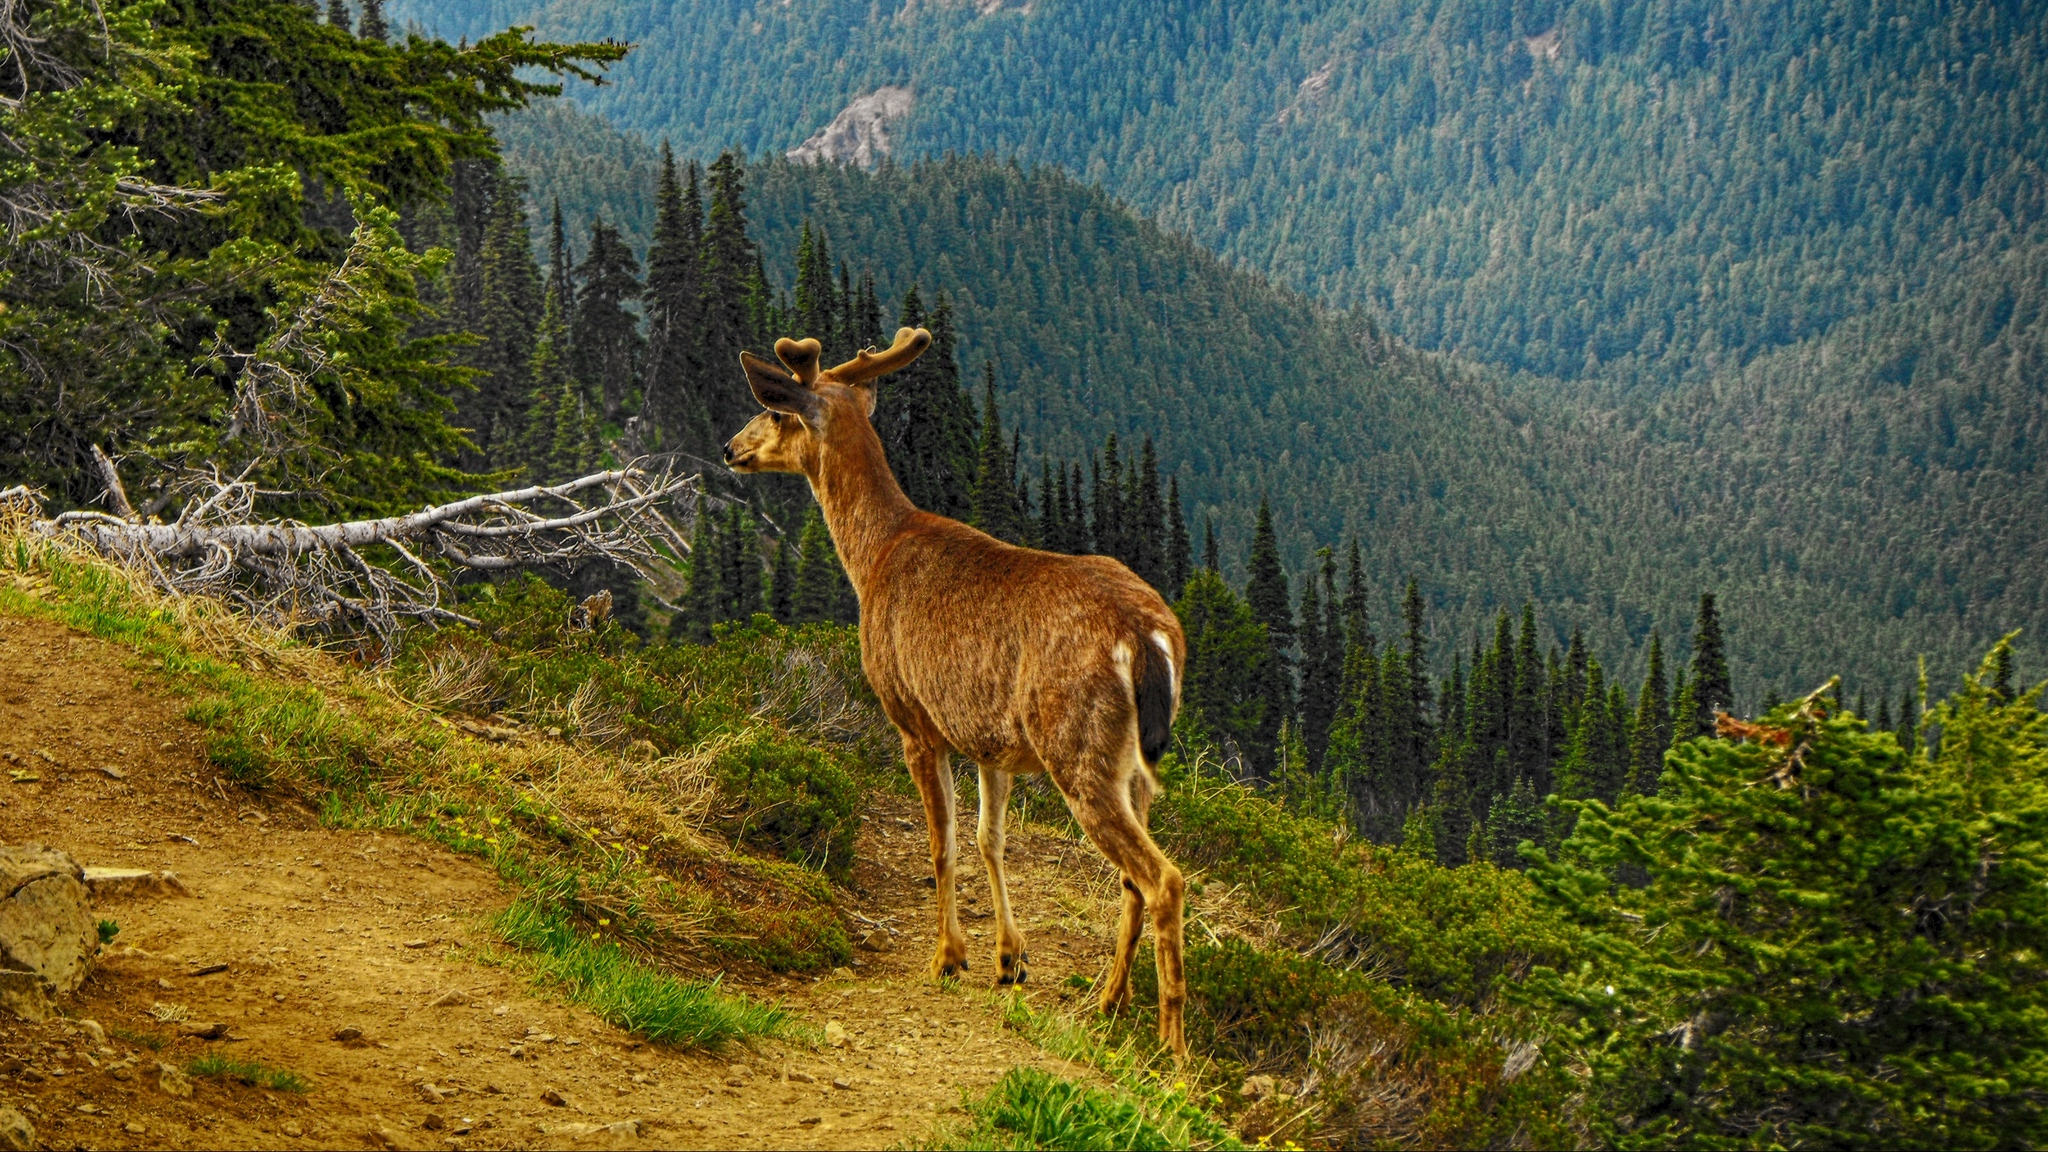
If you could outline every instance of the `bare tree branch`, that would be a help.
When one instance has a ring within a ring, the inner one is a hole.
[[[40,519],[41,494],[19,486],[0,492],[0,501],[29,505],[31,533],[77,541],[139,570],[165,589],[226,598],[273,622],[329,627],[357,624],[378,639],[386,657],[394,654],[403,619],[473,621],[445,606],[446,584],[427,554],[485,572],[606,560],[629,567],[652,582],[690,549],[679,523],[693,523],[701,500],[699,478],[648,468],[645,458],[621,469],[596,473],[560,484],[483,494],[406,515],[317,525],[288,521],[254,522],[255,487],[246,476],[213,476],[173,524],[145,523],[88,509]],[[387,548],[395,563],[372,563],[361,550]],[[133,516],[124,497],[117,504]]]

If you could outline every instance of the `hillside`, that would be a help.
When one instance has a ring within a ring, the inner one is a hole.
[[[776,155],[799,146],[881,88],[904,88],[902,116],[848,114],[835,155],[862,139],[905,159],[971,152],[1059,166],[1242,266],[1336,306],[1370,306],[1409,342],[1557,377],[1606,369],[1658,382],[1707,372],[1822,335],[1841,320],[1913,295],[1971,261],[2040,234],[2048,143],[2048,37],[2024,5],[1903,0],[1756,5],[1710,0],[1502,4],[1428,0],[1353,0],[1310,6],[1208,2],[1167,7],[1084,0],[1013,3],[786,3],[734,0],[680,7],[563,0],[459,0],[399,9],[441,33],[474,35],[516,20],[558,35],[617,37],[640,45],[607,86],[573,97],[612,121],[704,159],[729,146]]]
[[[1109,433],[1157,437],[1164,467],[1179,469],[1193,524],[1213,516],[1228,557],[1242,557],[1257,500],[1271,494],[1284,555],[1300,573],[1316,546],[1360,538],[1382,621],[1411,574],[1430,596],[1439,669],[1503,607],[1534,599],[1547,637],[1561,644],[1575,626],[1635,678],[1652,628],[1682,638],[1699,590],[1718,588],[1730,610],[1738,686],[1746,701],[1846,672],[1855,684],[1896,697],[1925,653],[1937,677],[1951,677],[2005,630],[2028,627],[2020,652],[2034,668],[2048,621],[2039,581],[2048,539],[2041,517],[2042,354],[2048,269],[2037,245],[1983,260],[1930,293],[1732,371],[1663,391],[1495,373],[1407,347],[1245,274],[1054,170],[958,158],[878,171],[769,162],[750,170],[750,211],[771,278],[787,290],[801,223],[822,227],[836,257],[874,274],[885,298],[915,283],[955,299],[965,371],[995,360],[1002,411],[1021,422],[1026,476],[1035,478],[1038,455],[1083,456]],[[541,204],[559,195],[572,219],[595,212],[644,238],[655,154],[634,138],[558,104],[502,124],[508,159]]]

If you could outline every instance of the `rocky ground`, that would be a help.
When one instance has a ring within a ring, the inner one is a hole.
[[[921,1141],[1010,1066],[1034,1065],[1086,1077],[1001,1026],[985,894],[977,892],[965,921],[976,938],[975,979],[942,990],[923,975],[933,936],[922,821],[912,799],[878,795],[861,838],[859,868],[841,900],[864,921],[894,929],[887,951],[863,951],[860,967],[818,980],[760,977],[728,987],[787,1006],[813,1033],[843,1042],[772,1041],[713,1054],[654,1047],[536,989],[516,970],[491,963],[482,921],[512,895],[480,864],[415,838],[328,828],[298,803],[243,794],[216,776],[179,698],[132,652],[48,623],[0,615],[0,843],[38,842],[67,850],[84,866],[140,870],[173,879],[102,890],[93,913],[120,928],[92,974],[47,1022],[0,1021],[0,1105],[18,1109],[49,1148],[282,1147],[501,1148],[596,1146],[867,1148]],[[1057,1004],[1064,976],[1098,974],[1108,957],[1116,888],[1108,871],[1086,845],[1037,828],[1012,836],[1013,888],[1033,947],[1032,999]],[[230,1074],[189,1077],[177,1070],[203,1054],[295,1073],[310,1087],[298,1094]]]

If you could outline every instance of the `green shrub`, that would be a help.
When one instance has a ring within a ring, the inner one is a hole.
[[[710,770],[726,803],[718,821],[722,831],[737,841],[772,851],[785,859],[820,869],[840,880],[849,875],[859,823],[860,790],[852,776],[827,752],[812,745],[797,743],[766,729],[755,729],[727,743],[711,761]]]
[[[1531,873],[1589,942],[1586,962],[1539,973],[1528,996],[1558,1014],[1589,1071],[1588,1112],[1598,1138],[1624,1146],[2039,1146],[2048,1142],[2048,1011],[2042,1007],[2048,945],[2048,718],[1984,685],[1982,676],[1929,714],[1940,748],[1933,757],[1831,710],[1822,693],[1776,710],[1743,740],[1694,739],[1671,752],[1656,795],[1627,798],[1614,810],[1577,803],[1578,826],[1554,863],[1538,862]],[[1639,886],[1612,882],[1623,869],[1648,879]]]
[[[1076,1083],[1033,1068],[1011,1068],[987,1094],[966,1104],[974,1126],[939,1145],[948,1148],[1053,1149],[1081,1152],[1120,1152],[1125,1149],[1158,1149],[1189,1148],[1192,1144],[1186,1118],[1163,1124],[1129,1097]]]
[[[187,1073],[192,1076],[231,1079],[246,1085],[301,1095],[311,1089],[311,1083],[304,1076],[292,1071],[267,1065],[257,1061],[231,1058],[218,1053],[207,1053],[189,1061],[186,1066]]]

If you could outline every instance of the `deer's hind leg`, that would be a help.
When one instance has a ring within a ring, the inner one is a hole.
[[[1007,889],[1004,860],[1006,811],[1013,783],[1012,774],[983,764],[979,769],[979,789],[980,803],[976,841],[986,869],[998,927],[998,985],[1023,984],[1027,977],[1025,939],[1015,920]]]
[[[937,903],[938,938],[930,970],[934,978],[950,977],[968,968],[966,938],[959,924],[955,895],[956,862],[955,801],[949,750],[941,745],[904,733],[905,760],[922,799],[927,819]]]
[[[1115,961],[1099,998],[1105,1012],[1119,1011],[1130,1003],[1129,976],[1147,908],[1151,911],[1159,988],[1159,1033],[1161,1041],[1183,1056],[1186,1051],[1183,1016],[1186,993],[1183,960],[1184,879],[1151,838],[1144,822],[1151,796],[1150,779],[1137,780],[1127,773],[1104,773],[1095,780],[1080,780],[1068,799],[1089,840],[1122,872],[1123,898]]]

